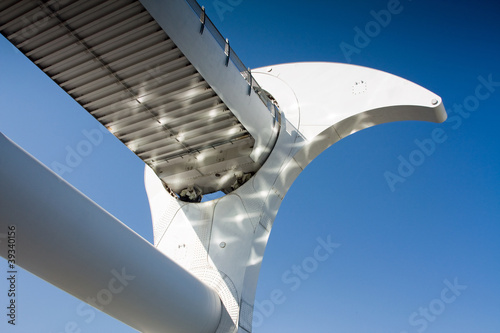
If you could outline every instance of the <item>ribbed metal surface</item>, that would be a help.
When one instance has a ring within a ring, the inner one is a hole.
[[[24,0],[3,0],[0,4],[0,31],[7,38],[81,105],[142,159],[151,166],[170,188],[177,192],[190,185],[197,185],[206,193],[227,189],[235,180],[234,171],[253,172],[258,168],[249,157],[254,140],[208,84],[139,2],[134,0],[58,0],[46,1]]]

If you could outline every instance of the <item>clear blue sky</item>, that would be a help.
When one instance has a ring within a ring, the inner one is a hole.
[[[393,1],[253,1],[202,1],[208,14],[248,67],[303,61],[349,62],[386,71],[416,82],[441,96],[449,113],[449,120],[442,124],[407,122],[386,124],[360,132],[337,143],[318,158],[300,175],[283,202],[272,232],[259,280],[257,303],[265,304],[274,288],[281,290],[286,299],[272,310],[261,311],[254,332],[427,333],[500,333],[500,132],[497,128],[500,121],[500,7],[493,1],[460,1],[402,0],[387,25],[371,32],[370,40],[355,46],[356,29],[375,28],[372,12],[395,6]],[[0,46],[0,130],[47,165],[64,160],[67,147],[74,147],[84,138],[82,131],[99,127],[95,120],[1,36]],[[152,241],[151,218],[143,184],[143,162],[111,135],[106,135],[102,143],[71,172],[63,177],[145,238]],[[89,323],[75,313],[80,301],[23,270],[19,275],[18,326],[14,329],[6,324],[5,309],[0,312],[0,332],[65,332],[65,326],[72,321],[83,332],[135,332],[101,312]],[[445,130],[446,137],[425,160],[391,189],[384,174],[398,174],[399,157],[408,160],[419,149],[414,140],[428,140],[435,128]],[[330,236],[340,247],[314,271],[293,284],[282,278],[294,265],[299,265],[314,252],[318,239]],[[6,301],[5,260],[0,260],[0,309]],[[347,57],[340,47],[348,44],[358,49]],[[219,15],[215,5],[226,4],[231,9]],[[447,284],[458,284],[453,293]],[[493,82],[485,86],[479,77]]]

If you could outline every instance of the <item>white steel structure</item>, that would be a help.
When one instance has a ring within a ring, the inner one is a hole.
[[[445,121],[446,115],[440,97],[411,82],[377,70],[337,63],[302,63],[278,65],[248,71],[194,0],[65,1],[63,6],[56,1],[12,1],[0,3],[0,31],[15,45],[145,162],[145,184],[153,219],[154,245],[150,244],[4,137],[0,138],[1,153],[9,157],[0,164],[0,228],[15,222],[24,238],[18,241],[24,255],[18,264],[82,300],[107,286],[112,268],[117,275],[130,277],[129,287],[102,310],[142,332],[251,332],[253,307],[260,266],[272,226],[281,202],[297,176],[321,152],[344,137],[371,126],[399,120]],[[45,14],[48,24],[34,32],[20,18],[37,10]],[[226,195],[215,200],[200,203],[201,195],[222,190]]]

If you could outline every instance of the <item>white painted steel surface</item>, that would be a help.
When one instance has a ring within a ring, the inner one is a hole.
[[[281,119],[281,129],[276,145],[262,168],[244,185],[222,198],[203,203],[185,203],[174,199],[166,193],[157,177],[146,167],[145,182],[153,219],[155,246],[211,286],[215,286],[229,316],[224,316],[218,332],[251,332],[254,301],[260,267],[270,232],[281,202],[297,176],[320,153],[339,140],[362,129],[387,122],[403,120],[417,120],[443,122],[447,117],[439,96],[411,82],[387,73],[367,68],[343,64],[325,63],[298,63],[266,67],[253,71],[261,86],[275,97],[283,113]]]
[[[277,65],[254,70],[254,74],[264,89],[268,90],[278,101],[282,111],[307,142],[301,152],[293,158],[304,168],[325,149],[341,139],[358,131],[372,126],[395,121],[414,120],[443,123],[446,119],[446,112],[440,96],[414,83],[400,77],[381,71],[360,66],[337,63],[308,62]]]
[[[221,316],[221,301],[215,292],[161,253],[150,244],[4,136],[0,133],[0,230],[7,230],[8,225],[16,225],[17,253],[16,264],[85,302],[96,305],[97,308],[142,332],[169,332],[190,333],[194,332],[213,333],[218,326]],[[7,258],[7,247],[1,247],[0,254]]]
[[[269,90],[279,103],[281,110],[285,113],[287,118],[307,140],[312,140],[315,136],[334,125],[340,138],[346,137],[358,130],[381,123],[402,120],[418,120],[440,122],[446,120],[446,114],[439,96],[412,82],[388,73],[373,69],[360,66],[337,63],[315,62],[276,65],[257,69],[251,71],[264,89]],[[349,123],[343,123],[341,127],[338,123],[354,116]]]

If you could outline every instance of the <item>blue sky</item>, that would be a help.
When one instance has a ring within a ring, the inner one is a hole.
[[[251,68],[288,62],[307,61],[349,62],[390,72],[422,85],[442,97],[449,114],[446,123],[402,122],[382,125],[359,132],[337,143],[317,158],[298,178],[284,200],[274,226],[264,260],[258,287],[257,302],[262,305],[254,332],[428,333],[499,333],[500,326],[500,133],[497,129],[500,118],[500,37],[500,7],[493,1],[457,1],[403,0],[398,4],[393,1],[221,1],[201,1],[214,22],[246,65]],[[65,159],[67,147],[74,147],[85,138],[82,131],[100,128],[95,120],[2,37],[0,41],[0,130],[48,166]],[[148,205],[143,183],[143,162],[110,134],[71,172],[63,174],[64,178],[151,242],[152,231]],[[64,332],[73,325],[82,332],[135,332],[99,311],[89,323],[75,313],[80,301],[23,270],[19,275],[18,326],[14,329],[7,325],[5,315],[1,312],[0,332]],[[388,172],[397,175],[401,160],[408,160],[422,150],[416,143],[431,139],[434,129],[443,129],[445,137],[422,162],[391,187],[386,178]],[[300,266],[312,256],[320,238],[329,238],[341,246],[306,276],[292,275],[293,266]],[[388,23],[370,32],[370,39],[356,45],[356,30],[376,26],[372,11],[379,13],[389,7],[395,12]],[[273,309],[267,306],[273,290],[280,290],[284,296]],[[0,282],[0,303],[6,303],[7,282],[2,278]],[[345,55],[340,45],[357,47],[357,52]],[[6,272],[5,261],[0,260],[0,271]],[[299,279],[293,285],[287,278],[291,276]],[[226,12],[216,11],[223,3]]]

